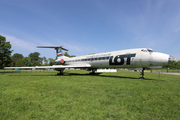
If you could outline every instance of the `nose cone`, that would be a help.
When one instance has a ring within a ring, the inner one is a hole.
[[[176,58],[172,56],[169,55],[168,62],[169,63],[175,62],[176,60]]]
[[[176,61],[176,57],[175,59],[174,57],[167,54],[156,52],[155,52],[151,54],[152,58],[152,60],[150,62],[151,66],[163,66],[173,62]]]

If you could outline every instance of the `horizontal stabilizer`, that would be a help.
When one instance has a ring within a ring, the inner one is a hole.
[[[61,48],[62,50],[69,51],[61,46],[37,46],[37,48],[55,48],[56,49]]]

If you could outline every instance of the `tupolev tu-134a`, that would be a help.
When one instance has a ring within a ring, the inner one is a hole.
[[[147,68],[166,65],[172,62],[176,61],[176,59],[170,55],[154,51],[153,49],[143,48],[131,49],[116,51],[103,53],[84,55],[86,56],[73,57],[71,58],[64,56],[62,50],[69,51],[61,46],[39,46],[36,48],[53,48],[56,50],[57,60],[54,61],[60,65],[46,66],[26,67],[7,67],[4,69],[13,69],[17,68],[22,69],[31,69],[36,68],[34,69],[51,68],[61,72],[57,74],[62,76],[64,69],[69,68],[80,68],[85,69],[89,71],[92,71],[94,74],[96,70],[100,68],[130,68],[132,69],[141,68],[142,78],[144,78],[144,70]]]

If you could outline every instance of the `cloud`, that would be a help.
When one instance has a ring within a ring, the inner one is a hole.
[[[36,39],[36,40],[30,38],[26,39],[23,39],[8,35],[2,35],[6,37],[6,41],[10,41],[11,44],[13,48],[19,50],[23,50],[34,51],[38,45],[41,46],[45,45],[48,46],[52,46],[54,45],[50,43],[45,41],[39,40]],[[32,40],[29,40],[30,39]]]
[[[79,47],[75,45],[71,45],[66,43],[64,43],[64,46],[71,50],[71,51],[75,51],[82,52],[83,50]]]
[[[36,47],[36,44],[31,42],[27,42],[27,40],[23,40],[12,36],[4,35],[5,36],[7,41],[10,41],[11,44],[13,49],[22,50],[34,51]]]

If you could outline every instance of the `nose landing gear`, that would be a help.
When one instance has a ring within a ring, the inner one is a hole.
[[[141,79],[145,79],[144,76],[144,72],[145,68],[143,68],[141,72],[142,77],[138,78]]]

